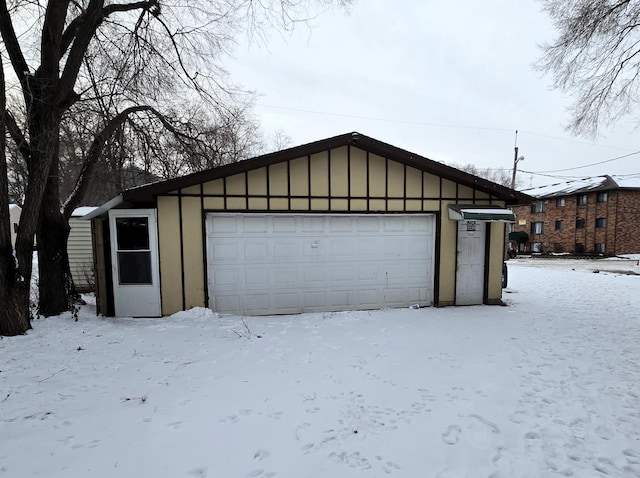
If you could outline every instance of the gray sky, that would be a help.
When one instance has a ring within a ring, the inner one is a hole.
[[[570,98],[550,89],[551,78],[543,76],[531,66],[541,53],[537,45],[553,39],[554,32],[548,19],[534,0],[461,0],[454,2],[427,0],[358,0],[348,15],[340,10],[326,12],[314,21],[312,30],[302,26],[291,35],[273,31],[268,35],[266,45],[255,42],[240,44],[226,65],[234,81],[260,94],[254,112],[266,133],[281,129],[291,138],[293,146],[352,131],[356,131],[441,162],[463,164],[472,163],[481,168],[513,168],[515,130],[519,130],[517,144],[525,160],[518,164],[518,170],[540,172],[577,167],[622,156],[640,150],[633,118],[623,120],[610,129],[603,129],[597,141],[572,136],[564,129]],[[548,174],[557,177],[639,173],[638,154],[592,167]],[[520,188],[553,183],[564,180],[524,173],[518,175]]]

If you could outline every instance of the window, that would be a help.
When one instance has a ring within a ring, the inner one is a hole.
[[[555,222],[555,230],[559,230],[563,229],[563,222],[562,220],[558,220],[556,221]]]
[[[586,205],[587,203],[587,195],[585,194],[581,195],[578,195],[577,200],[577,204],[580,205]]]
[[[17,223],[13,223],[13,227],[14,233],[16,233],[17,235],[19,224]]]
[[[605,244],[603,243],[596,243],[595,246],[595,252],[598,253],[602,254],[605,253]]]
[[[542,253],[544,249],[543,248],[543,243],[532,243],[531,246],[531,252],[540,253]]]
[[[532,204],[531,212],[534,213],[540,213],[544,212],[544,201],[536,201],[536,202]]]
[[[514,232],[515,230],[515,223],[508,223],[507,226],[507,232],[510,233]]]
[[[556,198],[556,206],[559,207],[564,207],[565,205],[565,198],[563,197],[561,198]]]
[[[576,243],[575,246],[575,252],[578,253],[584,253],[585,251],[585,247],[583,243]]]
[[[605,228],[606,226],[606,218],[597,218],[596,221],[596,228]]]
[[[119,284],[152,284],[151,255],[149,241],[148,222],[148,218],[144,217],[116,218],[117,248],[117,254],[119,277]]]
[[[599,192],[597,195],[596,201],[599,203],[602,203],[607,202],[607,192]]]
[[[576,219],[576,229],[581,229],[585,228],[585,220],[583,219]]]
[[[544,223],[542,222],[532,222],[531,225],[531,233],[534,234],[543,234],[544,228]]]

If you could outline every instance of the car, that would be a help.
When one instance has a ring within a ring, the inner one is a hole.
[[[503,261],[502,274],[502,288],[506,288],[508,284],[508,270],[507,263]]]

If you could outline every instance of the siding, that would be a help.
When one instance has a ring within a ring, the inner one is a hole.
[[[461,203],[504,206],[505,202],[489,194],[353,146],[344,146],[274,164],[263,166],[160,194],[157,198],[162,307],[163,314],[168,315],[187,308],[207,305],[207,280],[205,266],[204,219],[209,212],[308,213],[334,214],[393,213],[436,213],[437,242],[436,249],[436,301],[438,305],[452,305],[455,301],[456,238],[457,223],[448,218],[448,205]],[[491,224],[491,250],[488,267],[488,276],[491,283],[487,290],[489,303],[498,303],[501,298],[500,278],[504,253],[504,223]]]
[[[93,291],[94,287],[93,255],[91,237],[91,221],[84,220],[72,217],[69,222],[71,228],[68,243],[68,253],[71,272],[77,289],[81,292]]]

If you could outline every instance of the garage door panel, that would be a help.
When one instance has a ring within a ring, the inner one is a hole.
[[[316,283],[324,283],[326,280],[327,271],[325,266],[317,266],[315,267],[307,267],[303,269],[303,284]]]
[[[238,225],[239,223],[236,218],[227,216],[217,216],[214,221],[210,221],[211,225],[211,231],[217,233],[237,234],[238,230]]]
[[[308,233],[309,232],[318,232],[322,233],[326,229],[324,224],[325,220],[323,216],[306,216],[308,217],[303,217],[302,222],[302,232]]]
[[[349,292],[345,290],[331,290],[327,292],[327,297],[330,303],[334,304],[340,308],[345,308],[349,306],[350,302],[349,296]]]
[[[295,267],[276,267],[272,270],[273,284],[275,287],[290,286],[295,286],[299,281],[299,269]]]
[[[281,241],[274,243],[274,255],[278,260],[283,261],[291,260],[296,261],[300,256],[302,252],[302,245],[298,243],[291,241],[288,242]]]
[[[434,216],[383,215],[339,216],[317,215],[219,214],[211,213],[207,219],[207,257],[210,282],[209,287],[210,304],[217,312],[259,315],[317,311],[403,307],[416,303],[431,305],[433,285]]]
[[[238,295],[228,295],[218,294],[214,299],[215,306],[215,310],[240,310],[240,299]]]
[[[346,281],[350,281],[354,280],[353,268],[349,266],[339,265],[335,265],[331,270],[331,279],[333,282]]]
[[[297,232],[297,222],[295,217],[274,217],[273,222],[273,233],[286,233],[288,234]]]
[[[330,226],[329,229],[330,232],[346,232],[351,233],[353,230],[353,221],[351,216],[330,216],[329,219]]]
[[[210,274],[214,282],[218,286],[228,286],[239,287],[239,272],[237,268],[229,269],[223,267],[219,267],[213,274]]]
[[[213,258],[217,260],[237,260],[238,254],[238,244],[230,240],[221,240],[217,242],[217,246],[213,252]]]
[[[371,288],[369,289],[363,289],[358,292],[359,301],[357,300],[359,306],[363,308],[381,308],[381,297],[380,292],[378,288]]]
[[[269,269],[262,267],[260,268],[256,267],[253,267],[245,269],[245,285],[250,288],[253,288],[253,286],[258,285],[262,288],[269,283]]]

